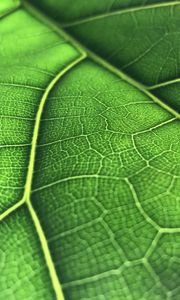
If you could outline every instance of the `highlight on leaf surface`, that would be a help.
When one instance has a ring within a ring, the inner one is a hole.
[[[179,116],[180,108],[180,37],[180,1],[106,0],[97,1],[77,0],[54,0],[30,1],[1,0],[0,7],[0,220],[0,300],[55,300],[178,300],[180,296],[180,134]]]

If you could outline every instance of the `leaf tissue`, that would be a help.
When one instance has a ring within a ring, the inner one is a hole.
[[[0,0],[0,214],[0,300],[167,300],[180,300],[180,79],[180,1],[152,0],[75,0],[31,0],[27,1],[11,0]]]

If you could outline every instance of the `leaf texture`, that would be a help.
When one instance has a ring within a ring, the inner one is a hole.
[[[1,239],[0,254],[0,299],[16,300],[27,299],[114,300],[178,300],[180,291],[180,206],[179,202],[180,180],[179,79],[179,32],[180,8],[179,1],[76,1],[45,1],[31,2],[60,24],[55,23],[27,4],[20,5],[15,1],[2,2],[0,6],[0,55],[1,59],[0,78],[0,213],[0,235]]]

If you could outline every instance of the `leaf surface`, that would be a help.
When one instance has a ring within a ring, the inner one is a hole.
[[[2,129],[0,135],[0,208],[1,214],[0,281],[0,299],[16,300],[27,299],[80,299],[149,300],[178,299],[180,283],[179,263],[180,259],[180,207],[179,202],[180,180],[179,79],[179,32],[180,8],[179,1],[133,1],[77,1],[76,6],[70,1],[62,1],[58,4],[54,1],[41,1],[38,6],[61,25],[56,25],[27,4],[18,8],[15,2],[2,6],[2,18],[0,22],[0,54],[1,58],[0,81],[0,125]]]

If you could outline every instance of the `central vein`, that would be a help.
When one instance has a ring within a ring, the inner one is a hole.
[[[42,115],[46,100],[49,94],[59,79],[66,73],[75,66],[87,56],[83,52],[77,59],[72,62],[59,73],[55,76],[46,89],[42,97],[39,108],[37,114],[33,133],[32,144],[30,155],[29,163],[24,195],[22,201],[26,203],[27,205],[33,222],[38,236],[40,241],[41,247],[42,248],[47,267],[48,268],[51,280],[57,300],[64,300],[64,298],[62,290],[51,255],[46,238],[37,215],[31,203],[30,198],[32,184],[34,168],[36,155],[36,149],[41,120]]]
[[[39,108],[36,117],[36,119],[33,134],[32,143],[29,162],[27,177],[25,186],[25,190],[24,195],[23,197],[24,201],[29,201],[30,197],[31,190],[33,177],[34,166],[35,162],[36,150],[37,143],[39,131],[40,126],[41,118],[46,100],[49,94],[54,86],[61,77],[72,68],[86,57],[86,56],[87,55],[83,54],[75,60],[66,67],[59,73],[58,73],[50,83],[46,89],[42,97]]]

